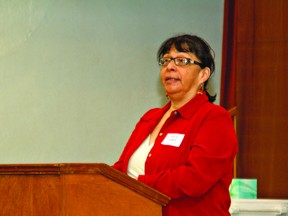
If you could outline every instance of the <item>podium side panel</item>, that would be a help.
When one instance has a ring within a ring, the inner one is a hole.
[[[70,216],[85,216],[90,215],[113,216],[125,216],[129,215],[138,216],[158,216],[162,215],[162,206],[139,194],[99,174],[68,174],[66,175],[62,175],[65,189],[65,204],[66,214]]]

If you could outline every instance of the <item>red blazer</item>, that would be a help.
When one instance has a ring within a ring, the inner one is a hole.
[[[146,160],[145,167],[145,175],[139,175],[138,180],[159,191],[171,197],[172,199],[167,206],[163,208],[163,215],[168,216],[187,216],[191,215],[198,216],[203,216],[207,215],[220,216],[229,215],[229,209],[231,201],[229,194],[229,188],[232,178],[233,161],[238,149],[236,136],[231,117],[225,109],[209,102],[206,95],[202,94],[195,97],[182,107],[171,114],[161,129],[149,154]],[[170,108],[170,102],[162,108],[155,108],[150,110],[140,119],[130,137],[119,159],[112,167],[126,173],[129,160],[131,156],[153,130],[164,114]],[[168,134],[175,133],[185,135],[179,147],[171,145],[163,145],[162,142]]]

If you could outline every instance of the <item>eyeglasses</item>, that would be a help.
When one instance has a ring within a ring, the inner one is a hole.
[[[202,69],[203,65],[203,64],[192,59],[181,57],[177,57],[175,58],[161,58],[159,61],[159,65],[163,66],[167,66],[172,60],[174,61],[175,65],[179,66],[183,66],[191,64],[195,64],[200,66]]]

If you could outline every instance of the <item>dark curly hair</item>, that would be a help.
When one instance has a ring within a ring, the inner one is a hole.
[[[157,57],[158,63],[160,60],[165,54],[169,52],[172,46],[175,46],[176,50],[180,52],[189,52],[195,54],[197,58],[201,61],[202,65],[201,68],[205,68],[206,67],[210,68],[211,73],[210,76],[214,73],[215,67],[214,57],[215,55],[213,50],[207,42],[203,39],[197,36],[193,35],[185,34],[181,34],[183,35],[178,35],[167,39],[167,40],[163,42],[159,49],[157,53]],[[204,83],[204,90],[208,96],[209,102],[213,103],[216,99],[216,95],[213,96],[208,93],[207,88],[208,80],[210,79],[207,79]]]

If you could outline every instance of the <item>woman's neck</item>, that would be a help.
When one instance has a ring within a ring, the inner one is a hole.
[[[178,98],[174,96],[171,96],[169,97],[171,102],[170,110],[172,111],[178,109],[184,105],[189,101],[197,95],[195,93],[195,95],[188,97],[184,97]]]

